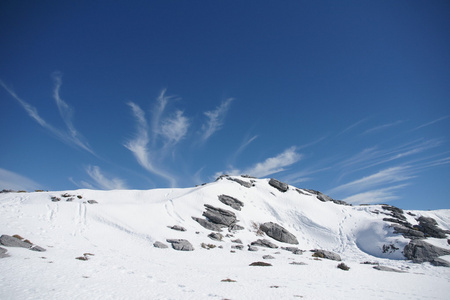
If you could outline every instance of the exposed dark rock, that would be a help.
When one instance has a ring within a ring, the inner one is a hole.
[[[266,259],[274,259],[276,258],[270,255],[265,255],[261,258]]]
[[[233,212],[219,208],[214,207],[208,204],[205,204],[206,210],[203,214],[207,219],[214,223],[224,225],[228,227],[229,226],[235,223],[236,223],[236,216]]]
[[[29,249],[33,251],[41,252],[45,252],[46,250],[46,249],[41,247],[37,245],[32,245]]]
[[[72,197],[74,196],[67,193],[63,193],[65,194],[60,195],[65,198]]]
[[[299,193],[303,195],[309,196],[313,196],[312,195],[304,192],[303,190],[296,188],[295,190]]]
[[[188,240],[182,239],[168,239],[165,241],[172,244],[172,248],[179,251],[193,251],[194,249],[192,245]]]
[[[223,230],[220,228],[225,227],[214,223],[208,220],[194,217],[191,218],[201,225],[205,228],[214,231],[220,232]]]
[[[209,244],[203,243],[202,242],[201,247],[206,249],[209,250],[217,247],[215,246],[217,245],[211,244]]]
[[[435,246],[428,243],[422,240],[412,240],[404,247],[403,253],[407,259],[411,260],[415,263],[430,262],[441,256],[450,255],[450,249],[446,249]]]
[[[240,244],[241,245],[232,245],[231,248],[234,249],[242,250],[244,247],[244,246]]]
[[[168,226],[169,228],[175,230],[184,232],[185,231],[187,230],[183,227],[179,225],[174,225],[172,226]]]
[[[97,204],[99,203],[95,200],[88,200],[87,203],[92,204]]]
[[[450,233],[449,231],[446,231],[439,228],[437,222],[433,219],[434,218],[421,216],[417,219],[419,222],[418,229],[424,233],[426,237],[442,238],[446,238],[446,235]]]
[[[278,241],[291,244],[298,244],[298,241],[296,237],[291,233],[287,230],[281,226],[275,223],[271,222],[267,222],[260,225],[260,230],[267,234],[270,237]]]
[[[253,251],[254,252],[258,251],[258,248],[254,246],[250,246],[249,244],[248,249],[248,251]]]
[[[228,230],[231,232],[234,231],[241,230],[245,229],[245,228],[237,224],[231,224],[233,225],[229,226]]]
[[[249,265],[250,266],[273,266],[269,263],[263,262],[254,262]]]
[[[165,244],[159,241],[155,241],[157,242],[153,243],[153,246],[157,248],[165,249],[169,247]]]
[[[254,186],[254,181],[248,182],[234,177],[230,177],[229,175],[224,174],[220,176],[215,180],[217,181],[222,179],[225,178],[228,180],[234,181],[235,182],[247,188],[250,188]],[[244,176],[243,176],[241,177],[248,178],[253,178],[249,176],[248,177]]]
[[[394,233],[402,234],[405,238],[414,239],[418,239],[425,238],[425,234],[422,232],[418,230],[405,227],[405,226],[398,224],[393,224],[395,225],[390,226],[394,228]]]
[[[337,265],[337,268],[347,271],[351,268],[349,267],[344,263],[341,263]]]
[[[221,202],[235,209],[240,211],[244,204],[243,202],[233,197],[226,195],[220,195],[218,197]]]
[[[303,262],[298,262],[294,261],[289,264],[294,265],[307,265],[307,264]]]
[[[332,202],[336,204],[349,206],[353,206],[352,205],[344,201],[340,200],[336,200],[327,195],[324,194],[318,191],[310,189],[303,189],[306,191],[312,194],[316,195],[317,199],[323,202]]]
[[[61,200],[59,197],[53,196],[51,198],[52,203],[53,202],[57,202]]]
[[[242,241],[240,239],[236,239],[231,241],[234,243],[242,244]]]
[[[313,257],[323,258],[337,261],[341,261],[341,257],[337,254],[333,252],[325,250],[319,250],[315,249],[317,250],[313,250]]]
[[[284,183],[273,178],[272,177],[269,181],[269,184],[277,189],[282,192],[286,192],[289,188],[288,184]]]
[[[390,211],[390,215],[393,217],[403,221],[406,221],[406,216],[405,218],[403,210],[394,206],[388,205],[382,205],[382,207],[385,211],[386,210]]]
[[[4,258],[9,256],[7,253],[7,249],[0,247],[0,258]]]
[[[277,248],[279,247],[275,244],[266,239],[258,239],[258,240],[251,243],[252,246],[259,246],[271,248]]]
[[[405,221],[395,218],[383,218],[383,221],[387,222],[396,223],[404,226],[405,227],[409,228],[413,228],[412,224],[408,223],[410,222]]]
[[[393,268],[385,266],[381,266],[377,265],[372,268],[377,270],[391,272],[402,273],[407,273],[404,271]]]
[[[412,216],[416,216],[417,215],[411,212],[407,212],[408,215]]]
[[[449,262],[445,260],[440,258],[435,258],[437,259],[432,260],[430,263],[435,266],[437,266],[450,267],[450,262]]]
[[[305,252],[297,247],[281,247],[281,249],[292,252],[293,254],[300,255],[304,253],[302,252]]]
[[[222,241],[223,237],[223,235],[219,233],[218,233],[213,232],[209,234],[208,237],[214,240],[221,241]]]
[[[34,245],[28,242],[20,240],[22,239],[7,235],[4,235],[0,236],[0,244],[7,247],[18,247],[30,249],[30,248]]]

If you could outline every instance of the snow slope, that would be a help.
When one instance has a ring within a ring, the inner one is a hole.
[[[447,299],[450,292],[450,268],[432,266],[428,263],[418,264],[406,261],[401,251],[409,240],[394,232],[382,219],[386,217],[380,205],[360,206],[348,206],[319,201],[313,193],[291,187],[284,193],[268,184],[268,179],[237,178],[246,182],[253,181],[254,186],[249,188],[227,178],[194,188],[174,189],[98,191],[92,190],[0,194],[0,234],[19,235],[44,248],[46,252],[37,252],[22,248],[7,247],[9,257],[0,259],[0,299],[264,299],[282,298],[325,299]],[[284,250],[259,247],[257,252],[247,251],[247,245],[258,239],[268,239],[280,247],[294,246],[276,241],[267,236],[257,236],[254,224],[259,224],[271,221],[282,226],[297,237],[299,244],[295,246],[307,251],[300,256]],[[234,212],[244,229],[229,233],[226,227],[221,233],[225,236],[221,242],[206,237],[212,233],[191,218],[202,217],[205,204]],[[413,225],[419,215],[434,218],[442,229],[450,230],[450,210],[433,211],[411,211],[416,217],[406,215]],[[337,268],[338,261],[313,258],[310,249],[322,249],[338,253],[351,270],[344,271]],[[173,250],[165,239],[186,239],[195,247],[194,251],[186,252]],[[245,204],[242,210],[237,211],[219,201],[218,196],[224,194],[237,198]],[[360,263],[368,261],[406,272],[400,273],[373,270],[373,265]],[[429,239],[432,244],[450,249],[446,239]],[[248,264],[261,260],[273,265],[266,267],[255,267]],[[244,246],[243,250],[232,249],[234,239],[240,239]],[[152,247],[155,240],[169,245],[168,250]],[[392,245],[400,250],[383,252],[383,245]],[[183,232],[167,228],[174,225],[182,226],[187,230]],[[209,250],[201,247],[202,243],[218,246]],[[66,193],[74,196],[72,202],[61,196]],[[90,252],[86,261],[74,259]],[[60,197],[61,201],[51,202],[51,196]],[[270,254],[275,258],[266,260],[261,257]],[[89,204],[86,200],[96,200],[98,204]],[[223,282],[227,278],[236,282]],[[450,256],[442,258],[450,261]]]

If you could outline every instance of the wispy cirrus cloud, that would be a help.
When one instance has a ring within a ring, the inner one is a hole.
[[[229,98],[224,101],[215,110],[211,111],[204,112],[204,114],[207,118],[207,122],[202,126],[202,130],[201,141],[204,142],[210,138],[214,133],[222,128],[227,111],[228,111],[232,101],[235,99]]]
[[[357,205],[360,204],[368,204],[385,203],[400,198],[395,192],[402,188],[406,187],[409,184],[403,184],[384,188],[376,189],[356,194],[349,197],[343,199],[345,202]]]
[[[85,170],[86,172],[91,178],[95,183],[96,186],[101,189],[108,190],[123,189],[127,189],[127,185],[126,185],[125,181],[119,178],[109,178],[102,172],[98,166],[94,166],[88,165]]]
[[[148,132],[149,129],[148,126],[144,111],[136,104],[132,102],[127,103],[131,108],[137,124],[137,130],[134,138],[127,141],[124,146],[132,152],[135,157],[137,161],[142,167],[148,171],[169,181],[170,185],[175,188],[176,182],[175,177],[157,167],[151,158],[157,156],[150,152],[150,140]]]
[[[4,189],[19,190],[23,190],[32,191],[38,189],[42,189],[41,185],[33,180],[14,172],[1,168],[0,169],[0,190]]]
[[[422,128],[425,127],[432,125],[436,123],[444,120],[450,117],[450,116],[444,116],[429,122],[421,125],[411,130],[412,131],[414,131]]]
[[[392,127],[400,124],[404,122],[405,121],[399,120],[394,122],[381,125],[371,128],[363,132],[362,135],[365,135],[370,134],[376,132],[382,131]]]
[[[60,114],[65,123],[68,130],[62,130],[51,125],[40,116],[37,109],[21,98],[9,87],[2,81],[0,79],[0,85],[23,107],[29,116],[33,119],[41,126],[47,130],[56,137],[69,145],[78,147],[90,153],[95,155],[95,153],[79,132],[75,128],[73,124],[73,109],[65,102],[60,97],[59,92],[62,82],[60,73],[57,72],[53,74],[55,85],[53,93],[54,98]]]
[[[248,174],[249,175],[258,177],[262,177],[281,172],[286,170],[286,168],[298,162],[302,157],[302,155],[296,151],[296,147],[294,146],[287,149],[281,153],[273,157],[268,158],[263,161],[243,170],[233,168],[225,172],[220,172],[216,173],[216,176],[225,173],[232,175]]]

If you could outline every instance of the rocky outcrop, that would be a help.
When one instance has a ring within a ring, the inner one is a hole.
[[[222,241],[223,237],[223,235],[222,234],[213,232],[214,233],[211,233],[207,236],[211,239],[219,241]]]
[[[250,182],[239,179],[240,178],[230,177],[229,175],[223,174],[216,179],[216,181],[221,180],[224,178],[226,178],[226,179],[237,183],[247,188],[250,188],[254,186],[254,181],[252,180],[250,180]],[[248,178],[253,178],[253,177],[245,175],[244,175],[241,177]]]
[[[422,216],[417,219],[419,223],[418,228],[418,230],[422,231],[425,235],[427,237],[442,238],[446,238],[446,235],[450,233],[449,231],[446,231],[439,228],[437,223],[435,219],[428,217],[427,217]]]
[[[341,256],[333,252],[325,250],[313,250],[314,253],[313,254],[314,257],[323,258],[337,261],[341,261]]]
[[[303,189],[306,191],[312,194],[316,195],[316,198],[321,201],[324,202],[332,202],[336,204],[341,205],[351,206],[352,205],[342,200],[338,200],[331,198],[331,197],[320,192],[315,190],[309,189]],[[298,192],[302,194],[306,194],[304,193],[297,189]]]
[[[251,243],[252,246],[260,246],[270,248],[277,248],[279,247],[275,244],[266,239],[258,239],[258,240]]]
[[[430,263],[435,266],[450,267],[450,262],[440,258],[435,258],[437,259],[432,260]]]
[[[192,245],[188,240],[182,239],[168,239],[165,241],[172,244],[172,248],[179,251],[193,251],[194,249]]]
[[[27,241],[24,241],[14,236],[5,235],[1,235],[3,236],[0,236],[0,244],[7,247],[17,247],[26,248],[35,251],[42,252],[47,250],[39,246],[33,244]]]
[[[281,249],[291,252],[294,254],[299,255],[303,254],[304,251],[300,249],[297,247],[281,247]]]
[[[203,214],[208,220],[216,224],[223,225],[227,227],[231,226],[232,224],[236,223],[236,216],[233,212],[219,208],[214,207],[208,204],[205,204],[206,210]]]
[[[394,206],[388,205],[383,205],[382,208],[390,212],[389,215],[390,215],[394,218],[399,220],[406,221],[406,217],[404,215],[404,211],[401,209]]]
[[[200,224],[200,225],[209,230],[220,232],[223,230],[221,228],[225,226],[221,226],[208,220],[195,217],[193,217],[191,218]]]
[[[165,244],[159,241],[155,241],[157,242],[153,243],[153,246],[156,248],[158,248],[165,249],[169,247]]]
[[[267,222],[260,225],[260,229],[266,234],[270,237],[278,241],[291,244],[298,244],[298,241],[296,237],[291,233],[287,230],[281,226],[275,223],[271,222]]]
[[[399,224],[394,224],[390,226],[394,229],[394,233],[402,234],[405,238],[414,239],[420,239],[425,238],[425,234],[422,232],[418,230],[413,228],[409,228],[403,225]]]
[[[288,184],[284,183],[273,178],[272,177],[269,181],[269,184],[273,187],[277,189],[282,192],[286,192],[289,188]]]
[[[411,260],[415,263],[432,262],[439,257],[446,255],[450,255],[450,249],[446,249],[435,246],[426,242],[422,240],[411,240],[408,245],[405,246],[403,253],[406,258]]]
[[[226,195],[221,195],[217,197],[220,199],[218,200],[225,204],[239,211],[240,211],[244,204],[243,202],[233,197]]]
[[[168,228],[178,231],[182,231],[182,232],[186,231],[186,228],[183,227],[179,225],[175,225],[171,226],[168,226]]]

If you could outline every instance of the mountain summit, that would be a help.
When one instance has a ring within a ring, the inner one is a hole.
[[[297,188],[274,179],[259,179],[247,176],[231,176],[223,175],[214,182],[192,188],[172,189],[96,191],[92,190],[0,194],[0,263],[2,267],[0,293],[3,299],[43,298],[48,299],[74,298],[143,299],[263,299],[303,297],[311,299],[364,298],[433,298],[443,299],[448,296],[450,275],[450,210],[428,211],[408,211],[389,205],[369,205],[353,206],[313,190]]]

